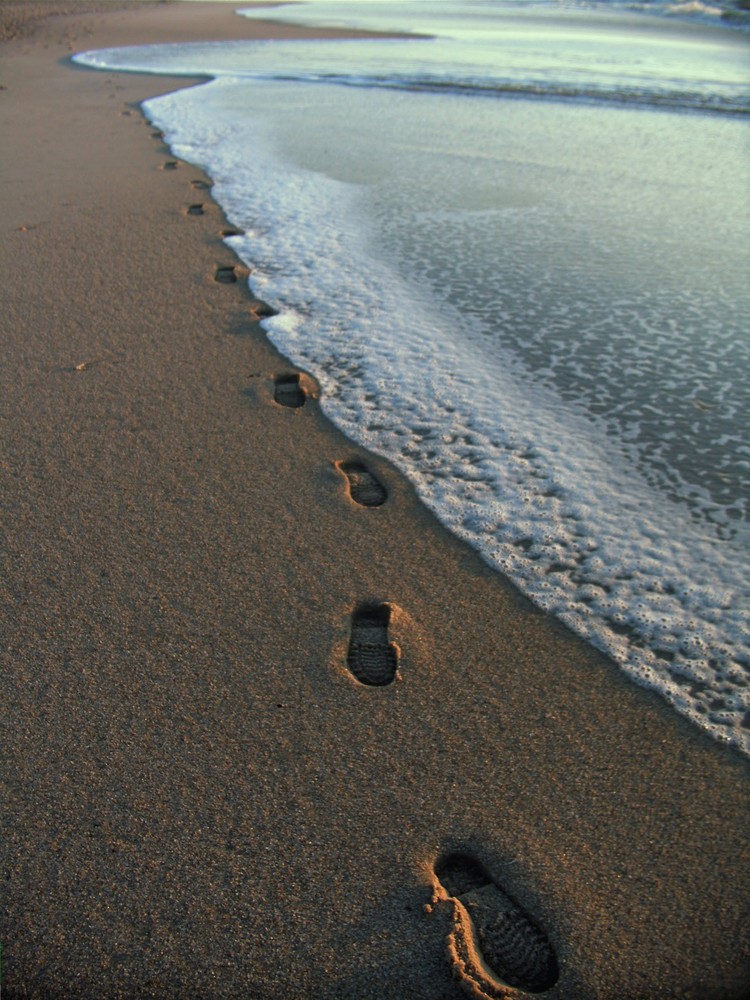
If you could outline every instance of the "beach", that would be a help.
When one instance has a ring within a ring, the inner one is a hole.
[[[68,4],[7,4],[0,8],[3,154],[3,546],[3,819],[2,990],[9,998],[198,997],[449,1000],[461,996],[525,996],[530,990],[503,986],[474,952],[466,911],[444,874],[446,857],[471,857],[549,943],[559,972],[543,994],[556,1000],[682,998],[738,1000],[750,994],[748,764],[625,677],[607,658],[540,611],[431,515],[393,466],[348,441],[319,411],[317,383],[302,373],[303,400],[279,390],[277,380],[296,371],[269,343],[258,321],[265,309],[246,287],[247,270],[221,240],[228,224],[210,196],[210,178],[172,154],[139,111],[139,101],[199,82],[184,78],[86,70],[69,62],[72,51],[155,42],[271,37],[301,29],[237,18],[230,3]],[[385,607],[370,633],[387,634],[393,683],[372,683],[351,636]],[[356,501],[345,462],[362,465],[388,493],[378,506]]]

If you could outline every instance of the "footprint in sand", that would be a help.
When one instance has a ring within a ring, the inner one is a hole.
[[[162,170],[174,170],[178,168],[178,161],[166,161],[163,165]]]
[[[203,215],[204,211],[203,205],[201,203],[197,203],[189,206],[186,210],[186,214],[194,216]]]
[[[280,405],[291,408],[299,408],[305,405],[306,397],[306,393],[300,383],[300,378],[299,374],[290,374],[277,376],[274,389],[274,401]]]
[[[350,495],[353,501],[361,506],[370,507],[381,506],[386,500],[388,495],[384,486],[364,464],[356,460],[345,461],[337,464],[347,478]]]
[[[555,985],[559,975],[558,963],[551,946],[544,934],[512,899],[499,887],[476,859],[467,854],[451,853],[440,860],[435,867],[435,875],[443,891],[454,903],[454,928],[449,938],[450,957],[461,977],[483,996],[494,998],[508,997],[507,987],[531,993],[542,993]]]
[[[191,180],[191,185],[194,189],[201,190],[207,190],[210,185],[206,182],[202,180],[198,179]]]
[[[355,610],[352,616],[351,632],[347,658],[347,666],[356,679],[361,683],[370,686],[384,686],[393,682],[397,676],[399,659],[399,651],[397,645],[389,641],[388,630],[391,614],[390,604],[384,603],[377,605],[364,605]]]
[[[278,315],[276,311],[266,303],[260,300],[255,300],[250,305],[250,315],[255,322]]]
[[[237,282],[238,278],[236,270],[234,266],[221,266],[216,268],[214,276],[214,280],[219,283],[229,284]]]

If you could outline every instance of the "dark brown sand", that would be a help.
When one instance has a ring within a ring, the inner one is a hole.
[[[169,153],[137,110],[137,102],[187,81],[76,69],[64,60],[70,50],[149,41],[238,37],[272,29],[237,18],[223,5],[138,4],[101,13],[36,18],[44,5],[5,5],[0,14],[16,17],[13,38],[0,46],[2,164],[2,436],[3,998],[244,998],[248,1000],[449,1000],[464,994],[526,996],[500,987],[473,952],[463,907],[478,913],[452,861],[433,871],[446,852],[460,850],[481,863],[490,911],[503,890],[547,936],[560,970],[548,998],[739,1000],[750,995],[748,924],[750,865],[746,761],[714,743],[525,600],[435,522],[392,468],[349,443],[321,416],[312,390],[302,408],[274,403],[274,378],[293,369],[263,338],[245,282],[215,282],[215,269],[237,263],[218,237],[224,221],[190,164],[164,169]],[[379,507],[355,504],[339,463],[362,462],[389,491]],[[367,604],[391,606],[358,617],[355,640],[374,639],[364,664],[350,639],[351,613]],[[346,666],[386,679],[396,651],[399,674],[390,685],[360,684]]]

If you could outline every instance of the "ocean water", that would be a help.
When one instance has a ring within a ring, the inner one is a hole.
[[[340,0],[276,8],[272,16],[307,23],[359,26],[413,34],[401,39],[213,43],[104,50],[75,57],[91,67],[210,76],[204,84],[146,102],[145,113],[162,131],[175,154],[203,168],[214,181],[213,194],[243,234],[227,240],[251,269],[251,289],[279,311],[263,324],[275,345],[322,384],[322,407],[351,438],[394,461],[441,520],[536,602],[613,658],[634,681],[658,690],[674,708],[728,744],[750,754],[750,592],[748,511],[750,400],[750,39],[704,4],[676,14],[668,6],[444,0]]]

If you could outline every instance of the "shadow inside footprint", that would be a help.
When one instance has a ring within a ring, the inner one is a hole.
[[[203,205],[199,203],[191,205],[187,208],[187,215],[204,215],[204,210]]]
[[[435,874],[446,892],[460,902],[470,919],[471,927],[463,930],[471,935],[473,948],[481,957],[482,962],[501,983],[532,993],[544,992],[556,983],[559,975],[558,963],[551,946],[544,934],[512,899],[501,890],[476,859],[466,854],[452,853],[441,859],[435,867]]]
[[[231,266],[221,266],[216,268],[214,279],[216,282],[229,284],[237,282],[238,279],[235,267]]]
[[[361,506],[370,507],[381,506],[386,500],[388,495],[384,486],[364,464],[355,460],[340,463],[339,467],[348,479],[349,489],[352,500]]]
[[[298,408],[304,406],[306,399],[306,394],[300,383],[300,378],[299,374],[292,374],[290,375],[281,375],[276,378],[274,392],[274,398],[275,402],[283,406],[293,408]]]
[[[398,668],[398,648],[388,640],[388,626],[390,622],[391,609],[388,604],[362,606],[355,611],[352,617],[351,633],[347,659],[347,666],[356,679],[363,684],[371,686],[384,686],[394,682]]]

